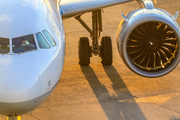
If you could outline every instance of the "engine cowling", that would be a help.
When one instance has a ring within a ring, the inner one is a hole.
[[[127,66],[128,67],[134,72],[140,75],[147,77],[157,77],[162,76],[170,72],[178,65],[180,58],[180,47],[179,49],[180,41],[180,30],[178,25],[175,19],[171,14],[164,10],[160,9],[150,9],[142,8],[133,11],[128,14],[121,22],[118,29],[117,36],[117,44],[120,56],[122,57],[122,59]]]

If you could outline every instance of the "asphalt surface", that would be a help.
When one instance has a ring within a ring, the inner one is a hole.
[[[108,35],[112,37],[113,49],[113,62],[112,66],[103,66],[100,61],[100,57],[95,57],[91,58],[91,64],[87,67],[81,67],[78,63],[78,40],[80,36],[90,36],[86,30],[81,26],[79,22],[72,18],[65,20],[64,23],[66,34],[66,53],[64,69],[59,83],[51,96],[38,108],[30,113],[23,115],[21,120],[180,120],[180,75],[179,77],[180,69],[180,65],[173,71],[169,74],[165,76],[157,78],[147,78],[137,75],[129,70],[122,61],[119,55],[116,45],[116,32],[119,24],[122,18],[121,12],[125,14],[139,7],[139,5],[135,2],[131,2],[111,7],[104,9],[103,18],[103,31],[102,35]],[[154,6],[167,10],[172,14],[174,14],[180,9],[180,0],[159,0],[157,5]],[[87,24],[91,26],[91,14],[88,13],[82,16],[82,17]],[[0,120],[6,120],[6,116],[0,115]],[[180,15],[177,20],[180,25]]]

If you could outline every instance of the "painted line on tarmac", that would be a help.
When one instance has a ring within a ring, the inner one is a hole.
[[[144,97],[138,98],[128,99],[118,100],[118,102],[135,103],[145,103],[154,104],[163,105],[161,104],[165,103],[170,100],[178,96],[179,94],[180,96],[180,93],[173,93],[171,94],[167,94],[155,96],[148,97]]]

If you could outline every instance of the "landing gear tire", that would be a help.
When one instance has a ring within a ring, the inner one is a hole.
[[[108,36],[104,36],[106,37],[102,37],[101,42],[101,50],[100,48],[101,55],[101,63],[104,65],[111,65],[112,63],[112,42],[110,37]]]
[[[82,37],[79,39],[78,48],[79,62],[80,65],[83,66],[88,66],[90,63],[90,54],[89,39],[86,37]]]

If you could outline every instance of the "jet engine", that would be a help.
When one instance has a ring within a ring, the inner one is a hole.
[[[162,76],[170,72],[178,65],[180,58],[180,47],[179,49],[180,41],[180,30],[177,22],[176,21],[177,13],[174,17],[171,14],[164,10],[156,8],[149,9],[145,8],[141,8],[136,10],[132,11],[126,16],[123,15],[124,19],[121,22],[118,29],[117,36],[117,45],[119,52],[120,55],[125,64],[134,72],[140,75],[147,77],[157,77]]]

